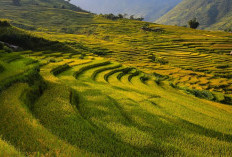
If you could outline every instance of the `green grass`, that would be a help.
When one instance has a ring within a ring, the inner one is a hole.
[[[11,26],[3,27],[0,30],[0,41],[15,45],[19,46],[21,49],[23,48],[27,50],[49,50],[58,51],[78,53],[76,52],[78,51],[64,44],[57,41],[50,41],[40,37],[36,36],[29,32],[27,32],[23,30],[10,25]]]
[[[0,73],[4,71],[5,69],[3,65],[1,63],[0,65]]]
[[[61,60],[53,62],[49,61],[58,53],[47,53],[46,65],[40,66],[40,75],[31,73],[33,75],[27,75],[27,70],[23,70],[23,78],[21,75],[9,88],[5,88],[0,94],[0,100],[1,106],[0,119],[5,127],[0,129],[0,133],[3,139],[8,142],[23,155],[30,155],[35,156],[36,154],[61,156],[68,155],[73,156],[77,155],[110,156],[188,156],[194,155],[203,156],[231,156],[232,136],[230,132],[232,108],[229,106],[202,99],[196,98],[181,91],[170,87],[165,80],[159,85],[155,82],[156,78],[160,78],[160,75],[149,75],[133,67],[123,66],[116,62],[109,62],[102,58],[88,55],[83,59],[76,57],[67,59],[65,54]],[[13,75],[18,75],[13,73],[16,66],[21,64],[21,67],[32,69],[32,67],[44,62],[44,60],[39,52],[15,52],[10,54],[3,54],[1,58],[6,70]],[[6,62],[10,57],[14,58],[19,54],[21,59],[13,60],[10,63]],[[38,62],[32,62],[35,58]],[[77,79],[75,74],[78,74]]]
[[[231,42],[231,34],[220,32],[210,32],[179,27],[150,24],[151,29],[159,27],[165,31],[161,32],[147,32],[142,30],[143,22],[127,20],[110,21],[96,15],[65,9],[52,8],[52,4],[45,7],[46,2],[38,6],[27,5],[25,0],[20,7],[12,6],[6,1],[0,1],[0,8],[5,8],[4,16],[15,20],[10,23],[20,23],[37,28],[32,32],[22,30],[12,26],[5,28],[0,28],[0,39],[16,45],[20,44],[21,39],[36,46],[32,51],[23,51],[7,53],[0,50],[0,65],[5,68],[0,74],[0,119],[2,127],[0,127],[0,151],[6,148],[6,153],[15,154],[19,153],[26,156],[179,156],[232,156],[232,136],[232,106],[210,101],[215,99],[221,102],[231,99],[232,80],[229,76],[231,72],[231,59],[228,54],[232,47]],[[64,32],[62,28],[73,29],[73,32]],[[177,88],[186,89],[189,94]],[[30,49],[26,44],[24,49]],[[10,37],[17,37],[17,41]],[[66,19],[68,26],[64,23]]]
[[[20,157],[18,156],[22,157],[23,155],[18,152],[20,151],[18,151],[12,146],[7,143],[7,142],[0,139],[0,156],[9,156]]]
[[[5,127],[0,129],[0,132],[4,139],[5,139],[21,151],[27,154],[36,155],[38,151],[38,153],[50,155],[69,155],[71,151],[73,156],[74,154],[81,155],[74,147],[67,144],[63,141],[59,140],[56,136],[52,135],[49,131],[40,124],[29,111],[27,107],[21,102],[19,98],[24,89],[28,87],[24,84],[16,84],[7,90],[1,93],[1,122]]]

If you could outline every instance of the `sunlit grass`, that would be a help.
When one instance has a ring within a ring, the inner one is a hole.
[[[0,51],[0,66],[5,68],[0,73],[0,81],[4,86],[4,81],[15,79],[2,89],[0,95],[0,119],[2,127],[0,127],[0,151],[5,149],[7,153],[37,156],[137,156],[232,156],[232,136],[232,106],[214,102],[217,101],[228,104],[231,94],[231,59],[228,53],[232,47],[230,34],[222,32],[208,32],[200,30],[194,30],[182,27],[166,26],[150,23],[150,27],[155,28],[159,27],[164,29],[164,33],[146,32],[141,29],[145,22],[126,20],[110,21],[96,15],[52,8],[39,11],[34,5],[29,13],[23,6],[16,11],[8,9],[6,13],[10,18],[16,15],[23,10],[24,18],[16,16],[16,22],[23,21],[25,25],[37,28],[32,34],[37,37],[42,37],[50,41],[58,41],[76,51],[66,53],[58,51],[28,51],[8,53]],[[203,100],[199,98],[202,94],[206,94]],[[3,30],[14,31],[14,27]],[[216,100],[210,101],[205,99],[211,100],[212,94]],[[10,34],[19,33],[18,29]],[[32,21],[40,16],[37,22]],[[48,17],[52,22],[48,23]],[[27,70],[32,70],[31,74]]]

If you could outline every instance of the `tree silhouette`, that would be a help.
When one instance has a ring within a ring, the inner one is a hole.
[[[195,17],[194,19],[193,19],[189,21],[188,22],[188,23],[190,27],[191,28],[196,29],[199,25],[199,23]]]

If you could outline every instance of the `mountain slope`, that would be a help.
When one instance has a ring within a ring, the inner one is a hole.
[[[116,14],[121,13],[126,13],[132,15],[140,16],[144,17],[146,21],[153,21],[157,19],[166,13],[171,9],[177,5],[181,0],[148,0],[144,1],[140,0],[115,0],[111,1],[107,0],[72,0],[71,3],[75,4],[75,5],[83,7],[85,9],[95,13],[112,13]]]
[[[78,11],[85,11],[81,9],[81,8],[71,4],[67,1],[63,0],[21,0],[19,6],[29,5],[40,6],[48,7],[61,8],[73,10]],[[1,0],[4,5],[10,6],[14,3],[10,0]]]
[[[29,156],[121,156],[129,157],[134,156],[146,156],[150,157],[157,156],[231,156],[232,138],[231,132],[232,124],[232,106],[212,102],[190,96],[172,87],[164,80],[157,81],[159,76],[149,75],[140,70],[107,60],[90,54],[82,58],[77,54],[72,55],[67,53],[47,51],[38,52],[22,51],[9,53],[0,52],[0,60],[6,69],[0,75],[0,118],[1,124],[0,131],[1,139],[4,139],[3,147],[9,149],[4,155],[10,155],[19,154],[18,149],[22,155]],[[199,31],[189,29],[190,33]],[[138,54],[136,58],[142,57]],[[0,139],[0,150],[2,145]]]
[[[21,5],[17,6],[13,5],[11,1],[7,0],[0,0],[0,18],[7,19],[11,20],[11,23],[16,26],[24,29],[36,31],[48,31],[59,32],[72,33],[76,29],[80,29],[76,26],[81,24],[82,26],[87,25],[93,22],[93,15],[87,13],[83,10],[63,0],[34,0],[35,1],[27,0],[21,0]]]
[[[148,157],[159,156],[231,156],[232,152],[232,105],[232,81],[231,77],[232,67],[232,57],[228,56],[232,48],[232,33],[197,30],[188,28],[162,25],[127,19],[113,20],[106,19],[102,16],[83,12],[77,12],[69,9],[55,8],[51,6],[24,4],[20,6],[3,5],[5,1],[0,1],[0,16],[12,19],[11,23],[36,28],[32,31],[25,31],[0,20],[0,41],[25,48],[17,52],[10,51],[6,44],[0,45],[0,157],[21,154],[27,156],[114,156],[144,156]],[[6,149],[5,154],[1,154]]]
[[[176,25],[186,25],[189,20],[195,17],[197,18],[200,23],[200,28],[223,29],[232,27],[231,17],[232,13],[232,1],[230,0],[203,0],[199,1],[193,0],[184,0],[173,9],[169,12],[157,20],[155,22],[163,24]]]

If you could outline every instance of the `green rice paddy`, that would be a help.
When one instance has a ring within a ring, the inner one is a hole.
[[[231,106],[225,105],[194,97],[171,87],[164,81],[160,84],[155,83],[156,77],[145,73],[135,68],[125,66],[116,62],[112,62],[100,57],[87,56],[83,59],[80,59],[76,56],[72,58],[66,59],[62,55],[58,58],[52,57],[56,54],[50,53],[47,58],[41,58],[40,54],[36,52],[15,52],[14,55],[7,55],[0,60],[7,67],[10,74],[17,77],[17,73],[9,70],[16,66],[21,67],[22,71],[27,69],[26,63],[33,58],[38,60],[30,65],[31,67],[35,66],[46,61],[46,64],[41,64],[39,73],[46,84],[46,88],[43,89],[43,94],[34,101],[27,101],[30,95],[24,94],[35,85],[20,80],[5,90],[0,95],[0,100],[1,106],[0,119],[4,127],[0,129],[0,133],[5,142],[2,142],[3,148],[8,147],[4,153],[20,155],[71,156],[84,155],[103,156],[231,156],[232,138],[231,132],[232,124],[231,120],[232,110]],[[11,62],[7,62],[7,58],[11,56],[18,59]],[[29,104],[25,102],[34,102]]]
[[[147,22],[124,19],[112,21],[97,15],[53,7],[56,3],[51,2],[46,6],[47,1],[41,1],[39,5],[35,5],[26,0],[22,0],[22,7],[13,6],[9,1],[3,0],[0,4],[1,18],[9,18],[12,26],[0,27],[0,41],[14,44],[22,47],[17,52],[13,52],[5,47],[0,48],[0,156],[123,156],[206,156],[232,156],[232,58],[229,54],[232,49],[232,34],[216,31],[212,32],[181,27],[160,25],[153,23],[148,24],[153,29],[162,29],[162,32],[151,32],[141,29]]]

